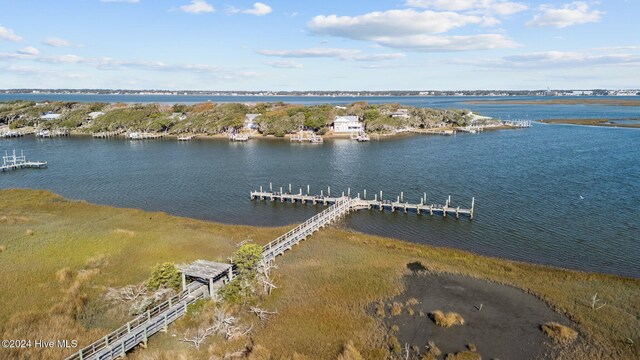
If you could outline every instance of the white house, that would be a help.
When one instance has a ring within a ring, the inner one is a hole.
[[[398,109],[398,110],[392,113],[391,112],[391,117],[394,118],[403,118],[407,119],[410,118],[408,111],[408,109]]]
[[[254,130],[259,128],[259,125],[254,122],[255,119],[261,115],[259,114],[246,114],[245,116],[244,125],[244,129],[250,130]]]
[[[88,117],[94,120],[98,117],[105,114],[104,112],[95,111],[88,114]]]
[[[57,113],[49,112],[46,113],[40,116],[40,119],[45,120],[54,120],[59,118],[63,115]]]
[[[364,131],[364,124],[360,122],[357,116],[336,116],[334,120],[333,130],[337,133],[348,133],[359,132]]]

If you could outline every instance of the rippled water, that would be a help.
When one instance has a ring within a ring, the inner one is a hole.
[[[429,136],[404,137],[361,144],[347,140],[327,140],[323,145],[293,144],[284,141],[254,140],[247,143],[230,143],[225,140],[197,140],[183,144],[172,140],[148,141],[106,140],[87,138],[45,139],[0,139],[0,149],[23,149],[30,159],[49,161],[47,170],[26,170],[0,174],[0,188],[20,187],[52,190],[64,196],[103,204],[163,211],[173,214],[222,222],[258,225],[283,225],[301,221],[321,210],[321,206],[249,201],[249,191],[269,184],[306,190],[307,183],[315,193],[329,186],[334,194],[351,188],[352,195],[367,188],[369,197],[382,190],[388,200],[403,191],[406,199],[417,203],[425,191],[429,202],[442,203],[448,195],[452,195],[453,204],[468,207],[473,195],[476,199],[476,217],[474,221],[434,216],[372,211],[361,211],[348,217],[344,225],[359,231],[395,237],[414,242],[465,249],[484,254],[579,269],[640,277],[640,149],[640,130],[537,124],[531,129],[464,134],[449,137]],[[544,106],[473,105],[474,109],[489,115],[539,118],[551,113],[568,117],[584,116],[582,112],[598,117],[599,110],[618,117],[638,117],[638,108],[594,106],[590,111],[579,106],[569,110]]]

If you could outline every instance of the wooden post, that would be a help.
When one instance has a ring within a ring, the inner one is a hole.
[[[228,278],[230,282],[233,278],[233,269],[231,266],[228,271]]]
[[[270,193],[271,192],[273,192],[272,185],[271,181],[269,184]]]
[[[382,203],[383,199],[383,193],[384,192],[380,191],[380,200]]]
[[[280,187],[280,194],[281,196],[283,192],[283,188],[281,187]]]
[[[330,191],[330,187],[328,187],[328,194],[329,198],[331,195]]]
[[[350,197],[350,188],[348,188],[348,197]]]
[[[403,192],[401,192],[400,198],[402,202],[404,201]]]
[[[427,202],[426,192],[423,193],[424,204],[428,203]]]
[[[323,197],[324,197],[323,190],[321,190],[321,192],[320,196]]]
[[[186,288],[186,277],[183,271],[182,274],[182,290],[184,291]]]
[[[451,202],[451,195],[448,196],[447,207],[450,206]]]
[[[366,189],[364,189],[363,192],[363,199],[366,199]]]
[[[289,184],[289,192],[291,195],[292,189],[291,184]]]
[[[213,289],[213,278],[209,278],[209,292],[210,298],[213,298],[214,294]]]
[[[263,191],[263,187],[261,185],[260,187],[260,193],[264,192]]]
[[[309,195],[310,191],[310,185],[307,185],[307,195]]]

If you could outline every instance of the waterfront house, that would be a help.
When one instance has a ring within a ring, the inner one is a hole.
[[[255,119],[261,115],[259,114],[246,114],[245,116],[244,125],[244,129],[249,130],[257,130],[259,127],[259,125],[255,123]]]
[[[56,113],[51,112],[47,112],[40,116],[41,121],[42,120],[54,120],[59,118],[63,115]]]
[[[364,131],[364,123],[360,122],[358,116],[336,116],[334,120],[333,127],[333,131],[336,133],[347,133],[360,132]]]
[[[391,115],[392,118],[401,118],[406,119],[410,118],[408,111],[408,109],[399,109],[389,115]]]

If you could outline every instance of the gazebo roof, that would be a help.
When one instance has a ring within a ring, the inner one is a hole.
[[[214,262],[210,261],[202,260],[198,260],[190,264],[184,265],[179,267],[182,273],[187,276],[200,278],[205,279],[215,278],[229,271],[232,266],[231,264]]]

